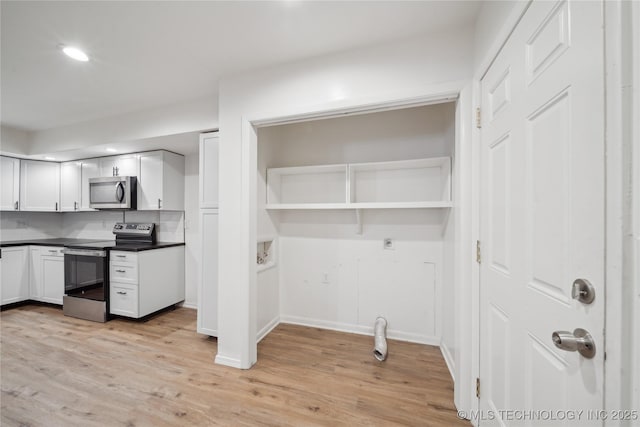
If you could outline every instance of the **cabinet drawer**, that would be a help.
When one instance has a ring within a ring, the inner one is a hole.
[[[138,318],[138,290],[136,286],[115,282],[110,282],[110,313],[112,314],[136,318]]]
[[[115,262],[110,262],[110,281],[117,282],[132,284],[138,284],[138,268],[137,264],[131,264]]]
[[[136,252],[116,251],[111,251],[110,256],[110,260],[112,264],[125,262],[126,263],[133,263],[137,264],[138,260],[138,256]]]

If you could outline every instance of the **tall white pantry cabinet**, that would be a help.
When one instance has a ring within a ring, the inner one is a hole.
[[[218,311],[217,305],[218,301],[218,178],[218,164],[219,142],[218,132],[201,133],[199,145],[199,201],[201,234],[202,238],[201,247],[201,278],[198,293],[197,331],[202,334],[217,337]]]

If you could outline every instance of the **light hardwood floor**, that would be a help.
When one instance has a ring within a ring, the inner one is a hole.
[[[468,422],[457,419],[453,403],[453,385],[439,348],[389,340],[389,356],[386,362],[377,362],[372,355],[372,338],[368,337],[290,325],[280,325],[258,345],[259,361],[252,369],[244,371],[213,364],[217,340],[196,334],[196,311],[183,308],[161,314],[143,323],[120,319],[101,324],[63,316],[59,308],[31,305],[3,311],[1,315],[1,426],[197,426],[220,425],[245,426],[355,426],[359,425],[470,426]]]

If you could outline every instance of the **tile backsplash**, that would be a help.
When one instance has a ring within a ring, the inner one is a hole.
[[[0,240],[4,241],[61,237],[91,239],[100,239],[109,240],[114,239],[112,228],[116,222],[152,222],[156,224],[157,235],[158,241],[169,242],[184,242],[184,211],[130,211],[126,212],[116,211],[72,212],[63,213],[47,212],[20,212],[2,211],[0,215]]]
[[[32,239],[39,239],[60,237],[63,228],[62,223],[63,219],[61,214],[44,212],[24,212],[2,211],[0,214],[0,241],[6,241]]]

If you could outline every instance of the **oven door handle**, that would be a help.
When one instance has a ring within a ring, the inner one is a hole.
[[[91,257],[106,257],[106,251],[102,250],[88,250],[72,249],[68,249],[66,248],[62,251],[64,255],[86,256]]]

